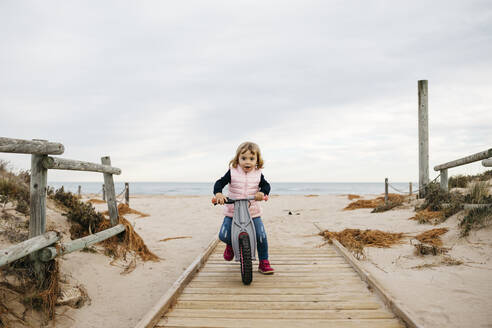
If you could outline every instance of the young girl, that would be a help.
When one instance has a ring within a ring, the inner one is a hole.
[[[224,204],[226,197],[221,193],[224,187],[229,183],[229,192],[228,196],[235,199],[240,199],[254,196],[255,200],[250,203],[249,211],[255,227],[259,262],[259,272],[266,274],[273,274],[274,270],[270,265],[268,258],[268,246],[266,233],[261,218],[261,208],[257,201],[263,200],[264,196],[269,194],[270,190],[270,186],[261,172],[263,165],[263,160],[258,145],[251,142],[243,142],[237,149],[235,157],[230,162],[230,168],[224,176],[215,182],[214,189],[214,193],[218,204]],[[231,225],[234,212],[234,204],[225,204],[225,217],[219,233],[219,239],[227,244],[224,253],[224,260],[231,261],[234,256],[231,239]]]

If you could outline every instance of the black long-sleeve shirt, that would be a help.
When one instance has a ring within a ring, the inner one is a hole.
[[[215,182],[213,192],[214,195],[220,192],[221,193],[224,187],[231,182],[231,173],[229,169],[224,176]],[[269,183],[265,179],[263,174],[261,174],[261,176],[259,184],[259,191],[267,195],[270,193],[271,188]]]

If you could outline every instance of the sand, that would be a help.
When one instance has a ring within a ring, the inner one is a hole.
[[[414,216],[413,204],[382,213],[370,213],[370,209],[347,211],[342,210],[349,202],[347,195],[297,196],[273,196],[263,205],[264,212],[262,218],[267,231],[269,244],[274,247],[302,245],[310,247],[318,247],[324,243],[314,223],[325,229],[339,231],[345,228],[376,229],[391,232],[402,232],[412,235],[434,228],[447,227],[450,231],[442,236],[443,246],[451,248],[447,256],[462,261],[462,265],[448,266],[442,263],[444,256],[415,256],[411,238],[405,239],[404,243],[387,249],[377,248],[365,248],[366,257],[361,262],[364,268],[380,281],[385,288],[411,312],[418,323],[425,327],[492,327],[492,227],[472,232],[466,239],[460,238],[457,228],[459,217],[455,216],[436,226],[419,224],[407,218]],[[56,327],[134,327],[139,320],[158,300],[217,233],[222,222],[222,208],[211,205],[209,196],[179,196],[148,195],[131,197],[130,204],[131,208],[151,215],[142,219],[137,215],[126,215],[146,243],[150,250],[163,259],[159,262],[143,262],[138,259],[136,269],[128,274],[122,274],[122,267],[110,265],[110,258],[102,254],[77,252],[64,256],[61,260],[61,271],[74,283],[83,284],[92,301],[78,310],[63,306],[57,308]],[[52,210],[48,210],[48,225],[57,226],[61,229],[65,219]],[[174,237],[188,237],[163,241],[159,240]],[[102,210],[106,209],[103,204],[95,206]],[[271,258],[272,265],[275,269],[275,259]],[[367,194],[366,199],[376,197]],[[421,268],[425,264],[433,266]],[[86,199],[94,197],[87,194]]]

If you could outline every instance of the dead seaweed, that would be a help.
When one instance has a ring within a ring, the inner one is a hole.
[[[394,233],[377,230],[344,229],[342,232],[332,232],[325,230],[319,233],[322,236],[330,243],[334,239],[338,240],[342,245],[351,251],[354,252],[357,257],[363,257],[363,247],[374,247],[385,248],[390,247],[395,244],[400,244],[404,234],[402,233]]]
[[[442,241],[440,237],[442,235],[449,231],[449,229],[445,228],[435,228],[416,235],[415,238],[416,239],[422,243],[435,246],[442,246]]]
[[[118,206],[118,212],[121,217],[121,215],[130,214],[134,214],[139,215],[140,218],[150,216],[150,215],[131,208],[126,204],[120,203]],[[107,211],[103,212],[104,215],[109,216],[109,212]]]
[[[429,209],[425,209],[423,210],[417,211],[414,217],[409,218],[409,220],[414,220],[418,221],[418,223],[422,224],[426,224],[426,223],[435,225],[443,222],[445,218],[444,213],[441,211],[430,211]]]
[[[384,195],[374,199],[364,200],[365,199],[360,199],[356,201],[349,203],[343,210],[352,210],[366,208],[376,208],[385,205]],[[402,204],[405,199],[405,197],[401,195],[389,193],[388,196],[388,203],[398,204],[394,206]]]

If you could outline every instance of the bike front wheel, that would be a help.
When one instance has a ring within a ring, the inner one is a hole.
[[[241,275],[243,284],[248,285],[252,282],[252,275],[253,277],[252,268],[252,263],[251,252],[250,241],[249,237],[247,233],[242,233],[239,237],[239,246],[241,270]]]

